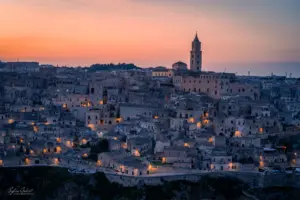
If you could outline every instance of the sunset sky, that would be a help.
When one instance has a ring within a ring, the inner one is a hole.
[[[65,65],[89,65],[95,63],[107,63],[130,62],[142,67],[155,66],[164,66],[169,67],[175,62],[180,60],[189,63],[189,53],[192,41],[197,31],[203,47],[203,69],[208,70],[215,70],[233,66],[240,66],[248,69],[251,64],[258,66],[258,63],[276,63],[291,63],[300,64],[300,0],[0,0],[0,60],[6,61],[21,60],[29,61],[34,60],[41,63]]]

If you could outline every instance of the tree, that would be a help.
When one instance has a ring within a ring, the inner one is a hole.
[[[79,147],[84,148],[89,148],[91,146],[89,141],[85,144],[83,144]]]
[[[20,146],[19,152],[22,153],[24,152],[22,143]]]
[[[109,150],[109,143],[107,139],[103,139],[101,140],[96,144],[98,145],[93,146],[90,151],[92,153],[98,154],[104,152],[108,152]]]
[[[73,144],[75,148],[78,147],[79,143],[79,138],[77,134],[74,136],[73,143]]]
[[[31,154],[30,153],[30,151],[29,147],[27,147],[25,153],[27,155]]]
[[[104,139],[100,140],[97,144],[97,145],[91,147],[89,156],[87,157],[90,159],[96,161],[98,160],[98,154],[104,152],[108,152],[109,150],[109,143],[107,139]]]

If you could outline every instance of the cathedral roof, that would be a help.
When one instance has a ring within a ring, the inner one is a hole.
[[[173,64],[174,65],[187,65],[187,64],[181,61],[179,61]]]

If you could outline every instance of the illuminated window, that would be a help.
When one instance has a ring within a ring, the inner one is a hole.
[[[235,137],[241,137],[241,132],[239,131],[235,131]]]
[[[195,121],[193,117],[191,117],[190,119],[189,117],[189,122],[192,123],[196,122]]]
[[[198,129],[201,128],[201,122],[197,122],[197,127]]]
[[[187,143],[184,143],[184,147],[189,147],[191,146]]]

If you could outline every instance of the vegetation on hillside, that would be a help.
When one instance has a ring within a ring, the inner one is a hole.
[[[48,200],[53,199],[58,200],[75,199],[90,200],[99,199],[103,200],[126,199],[167,200],[170,199],[212,199],[216,197],[226,199],[237,199],[242,195],[242,191],[244,187],[243,183],[236,179],[221,177],[205,177],[200,181],[196,183],[185,181],[164,182],[164,184],[159,186],[152,186],[140,185],[136,187],[124,187],[119,184],[110,182],[103,173],[98,173],[91,175],[70,174],[67,169],[46,167],[32,167],[28,168],[19,168],[15,169],[11,168],[4,168],[0,169],[0,182],[1,188],[0,199],[17,199],[16,196],[10,196],[8,193],[9,188],[14,187],[24,187],[28,189],[33,189],[33,195],[23,196],[22,199],[41,200]]]
[[[95,64],[91,65],[88,69],[90,72],[103,71],[110,71],[127,70],[140,69],[140,68],[133,64],[128,64],[124,63],[114,64],[110,63],[112,64]]]

